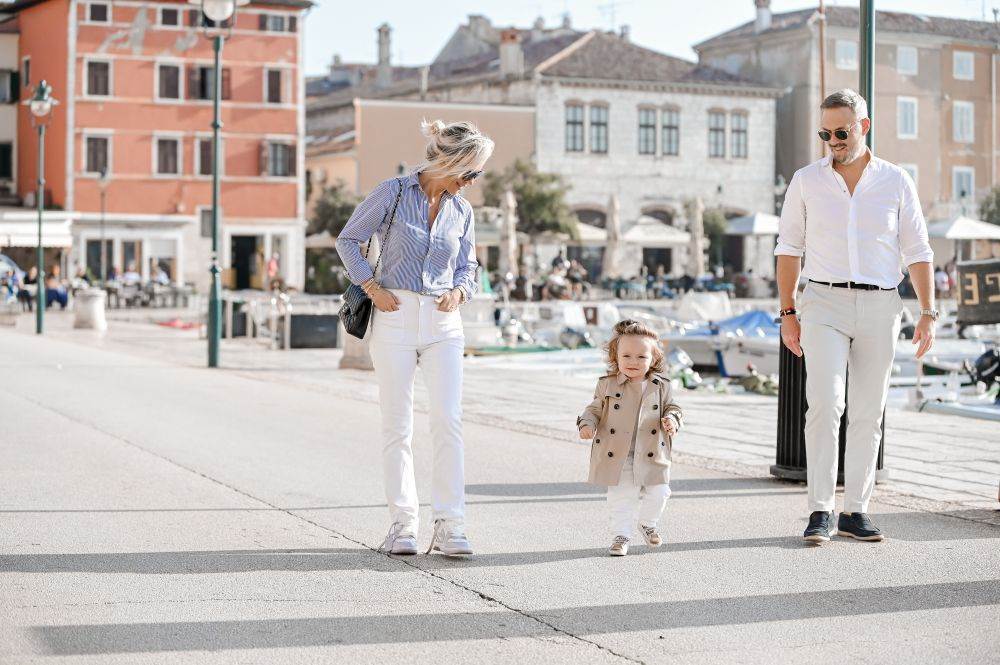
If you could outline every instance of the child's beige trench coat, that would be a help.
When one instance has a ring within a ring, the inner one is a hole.
[[[596,432],[591,449],[589,483],[607,486],[617,485],[631,445],[633,430],[636,426],[636,408],[640,408],[636,438],[633,467],[636,485],[652,485],[668,483],[671,460],[672,439],[663,431],[660,418],[669,415],[674,417],[678,431],[682,422],[681,408],[672,401],[672,387],[668,379],[656,373],[649,377],[646,389],[640,397],[637,390],[626,390],[627,377],[620,373],[599,378],[593,400],[577,419],[578,429],[589,424]]]

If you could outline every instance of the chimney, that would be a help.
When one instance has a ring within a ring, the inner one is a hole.
[[[770,7],[770,0],[755,0],[756,12],[756,19],[754,29],[756,33],[760,33],[770,29],[772,22],[772,15]]]
[[[499,47],[500,61],[500,72],[503,77],[519,77],[524,75],[524,53],[520,41],[520,35],[517,29],[510,28],[501,31],[501,38]]]
[[[390,61],[390,38],[391,28],[386,22],[378,27],[378,61],[376,73],[376,88],[383,88],[389,87],[393,83],[392,68]]]
[[[476,37],[481,40],[485,40],[487,39],[492,28],[492,25],[488,17],[477,14],[468,15],[468,23],[469,29],[473,34]]]
[[[428,92],[430,67],[428,64],[420,68],[420,99],[422,100],[426,98],[427,90]]]
[[[620,38],[624,41],[630,41],[630,26],[626,24],[620,25]]]
[[[532,27],[532,40],[541,40],[545,26],[544,18],[540,16],[536,18]]]
[[[562,16],[561,28],[568,30],[572,28],[571,20],[571,16],[569,12],[565,12]]]

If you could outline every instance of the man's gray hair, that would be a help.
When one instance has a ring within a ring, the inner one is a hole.
[[[854,90],[849,88],[845,88],[837,91],[827,96],[822,103],[820,109],[845,108],[850,108],[856,115],[858,119],[868,118],[868,109],[866,100],[860,94]]]

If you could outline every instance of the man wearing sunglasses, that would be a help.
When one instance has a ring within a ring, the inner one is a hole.
[[[820,137],[830,151],[826,157],[797,171],[787,188],[776,249],[782,342],[796,355],[805,357],[807,410],[805,421],[809,522],[802,537],[815,545],[830,539],[835,498],[840,420],[849,394],[847,439],[844,463],[844,506],[837,523],[837,535],[868,541],[881,541],[884,535],[866,514],[874,486],[881,423],[903,306],[897,287],[902,278],[901,265],[906,265],[922,310],[913,339],[919,359],[931,348],[938,313],[934,308],[932,254],[915,184],[902,168],[874,156],[864,142],[871,125],[864,98],[847,88],[829,95],[822,103]],[[808,281],[796,308],[796,296],[800,270]]]

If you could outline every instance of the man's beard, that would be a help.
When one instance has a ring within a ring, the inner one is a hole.
[[[853,152],[846,152],[842,153],[832,152],[833,159],[838,163],[844,165],[848,165],[852,163],[864,154],[865,146],[862,144],[857,147]]]

